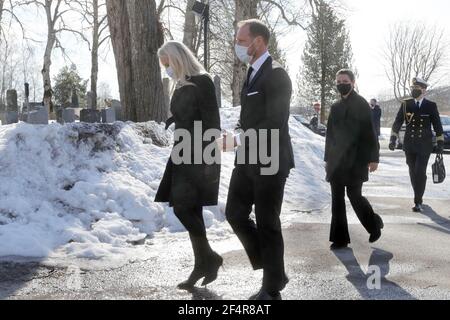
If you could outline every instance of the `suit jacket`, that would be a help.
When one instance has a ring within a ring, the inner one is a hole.
[[[405,122],[406,122],[406,130],[403,144],[403,148],[405,152],[428,154],[432,152],[433,148],[432,139],[433,138],[432,127],[433,126],[435,132],[438,137],[443,135],[443,129],[437,105],[434,102],[424,99],[420,108],[417,107],[414,99],[409,99],[404,101],[398,113],[392,129],[393,134],[398,136],[399,132]]]
[[[345,184],[349,184],[368,181],[369,176],[368,167],[369,163],[379,163],[379,146],[373,125],[371,110],[369,105],[366,100],[357,93],[354,90],[347,99],[342,99],[332,105],[328,123],[325,153],[325,160],[327,163],[327,181],[337,181]]]
[[[379,105],[377,105],[371,110],[372,112],[372,118],[374,126],[374,129],[378,137],[381,135],[381,125],[382,111]]]
[[[172,206],[212,206],[217,205],[218,201],[220,176],[220,164],[209,165],[204,164],[194,164],[194,139],[200,139],[203,146],[203,151],[213,141],[220,137],[216,137],[209,142],[203,142],[203,136],[198,137],[194,135],[194,121],[202,121],[203,132],[209,129],[216,129],[220,131],[220,119],[219,108],[217,102],[214,83],[207,75],[200,75],[187,79],[195,85],[189,85],[179,88],[174,92],[171,103],[171,112],[174,116],[166,122],[169,124],[175,122],[175,128],[189,131],[192,138],[191,143],[191,164],[185,164],[175,165],[170,158],[167,164],[166,169],[154,202],[167,202]],[[175,141],[176,145],[182,141]]]
[[[279,154],[280,168],[279,173],[287,177],[291,171],[295,166],[293,150],[289,130],[290,106],[292,91],[292,83],[287,73],[280,64],[269,57],[261,67],[250,82],[245,83],[241,93],[241,104],[240,127],[244,132],[250,129],[255,129],[258,133],[262,130],[269,130],[267,146],[267,150],[271,150],[271,139],[270,130],[274,129],[278,129],[280,134],[279,141]],[[258,153],[258,161],[257,168],[268,167],[262,164]],[[246,146],[248,155],[248,144]]]

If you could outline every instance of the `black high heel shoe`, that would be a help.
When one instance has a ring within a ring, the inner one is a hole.
[[[217,253],[213,253],[207,266],[206,267],[205,273],[205,277],[201,285],[202,286],[206,286],[216,280],[218,276],[218,272],[221,266],[222,268],[223,266],[223,258],[219,255]]]
[[[187,280],[179,284],[178,284],[177,288],[183,290],[190,290],[194,288],[197,282],[206,276],[206,273],[204,269],[196,266],[191,274]]]

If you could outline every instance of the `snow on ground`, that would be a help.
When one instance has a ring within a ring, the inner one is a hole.
[[[76,124],[62,126],[54,123],[47,126],[35,126],[22,123],[0,127],[0,256],[49,257],[61,259],[65,257],[99,259],[129,256],[145,258],[145,246],[135,246],[155,238],[176,238],[176,234],[184,230],[169,207],[152,202],[170,154],[171,132],[165,133],[164,128],[153,123],[141,125],[119,123],[99,129],[88,125]],[[321,208],[328,200],[328,189],[323,180],[323,138],[317,137],[292,119],[292,134],[298,167],[289,180],[286,192],[286,207],[307,210]],[[232,237],[231,229],[225,221],[224,213],[229,182],[234,165],[234,153],[224,154],[219,207],[206,208],[204,215],[211,240],[228,239]],[[222,112],[223,128],[231,131],[238,121],[239,109],[224,108]],[[148,135],[155,130],[159,137],[169,142],[167,147],[158,147]],[[288,214],[283,219],[290,219]]]
[[[391,136],[392,130],[391,128],[382,127],[380,130],[381,135],[380,136],[380,140],[385,141],[389,141]]]
[[[62,126],[54,123],[47,126],[35,126],[22,123],[14,125],[0,127],[0,257],[26,257],[43,258],[61,262],[71,259],[84,258],[99,261],[120,261],[149,258],[156,255],[173,243],[189,247],[183,228],[169,207],[153,202],[171,150],[172,131],[164,132],[164,126],[153,123],[140,124],[124,123],[102,126],[75,124]],[[297,168],[293,170],[287,183],[282,218],[284,226],[294,222],[329,222],[330,191],[325,179],[323,158],[325,138],[317,136],[291,118],[290,126]],[[223,155],[222,175],[218,207],[205,208],[204,214],[209,236],[218,252],[240,248],[240,244],[225,220],[224,213],[229,183],[234,164],[234,152]],[[372,178],[364,191],[370,195],[411,196],[404,158],[383,157],[380,169]],[[221,110],[222,128],[233,131],[239,116],[239,108],[225,108]],[[442,185],[430,185],[426,197],[448,198],[450,180]]]

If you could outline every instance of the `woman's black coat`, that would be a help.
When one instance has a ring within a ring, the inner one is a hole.
[[[327,162],[327,181],[338,182],[346,184],[350,184],[368,181],[369,176],[368,167],[369,163],[379,163],[379,146],[372,120],[371,110],[369,105],[365,99],[353,91],[347,99],[343,99],[332,105],[327,128],[327,135],[325,153],[325,162]]]
[[[200,206],[214,206],[218,204],[218,200],[220,177],[220,164],[208,165],[204,163],[200,164],[187,164],[175,165],[170,157],[164,175],[154,202],[162,202],[169,203],[170,206],[181,206],[185,207]],[[219,109],[216,97],[214,82],[206,75],[198,75],[187,80],[194,85],[186,85],[175,90],[171,103],[171,112],[174,117],[167,122],[175,122],[175,129],[184,129],[190,132],[193,146],[194,139],[201,139],[202,146],[202,150],[217,138],[217,137],[208,142],[203,142],[203,136],[199,137],[194,137],[194,122],[202,121],[203,133],[209,129],[216,129],[220,131],[220,118]],[[193,160],[194,149],[191,150],[191,160]],[[176,146],[182,141],[175,141]]]

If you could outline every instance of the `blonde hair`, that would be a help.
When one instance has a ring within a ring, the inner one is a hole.
[[[167,41],[158,51],[158,56],[163,58],[163,56],[167,57],[169,61],[169,65],[173,68],[175,79],[173,80],[177,81],[180,86],[193,85],[193,83],[189,82],[188,79],[193,76],[202,75],[208,74],[202,65],[197,59],[188,47],[182,43],[177,41]]]

